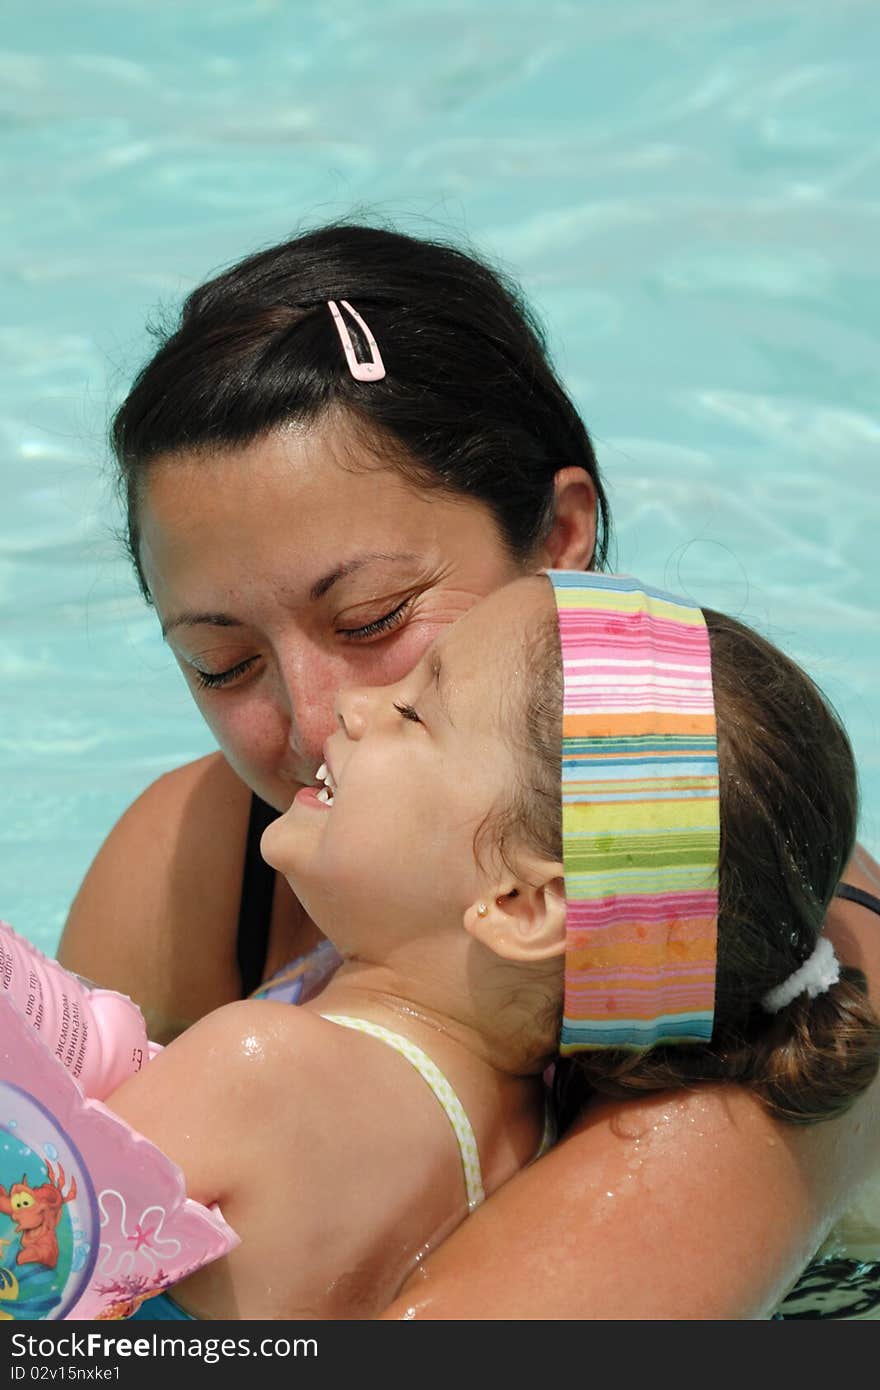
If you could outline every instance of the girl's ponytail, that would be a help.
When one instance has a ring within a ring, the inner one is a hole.
[[[758,1093],[772,1113],[789,1122],[806,1123],[839,1115],[870,1085],[877,1073],[880,1054],[880,1021],[868,1001],[864,974],[857,969],[842,967],[839,980],[814,999],[803,993],[786,1005],[751,1045],[752,1060],[742,1080]]]

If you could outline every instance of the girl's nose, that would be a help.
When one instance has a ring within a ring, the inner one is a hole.
[[[348,737],[354,740],[360,739],[367,730],[371,703],[371,691],[364,687],[350,687],[338,693],[336,704],[336,714],[339,725]]]

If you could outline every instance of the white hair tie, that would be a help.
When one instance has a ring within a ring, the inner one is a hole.
[[[775,1014],[804,992],[814,998],[828,991],[840,979],[840,965],[830,941],[825,937],[821,937],[809,958],[788,978],[765,995],[761,1002],[765,1011]]]

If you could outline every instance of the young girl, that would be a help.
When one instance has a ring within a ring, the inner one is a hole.
[[[264,854],[284,874],[344,960],[319,997],[299,1008],[256,1002],[231,1005],[202,1020],[116,1093],[109,1104],[181,1164],[191,1197],[220,1205],[241,1247],[141,1309],[140,1317],[345,1318],[375,1316],[429,1251],[489,1193],[540,1153],[547,1137],[542,1075],[561,1046],[557,1083],[566,1108],[589,1086],[614,1091],[662,1090],[699,1081],[734,1081],[753,1089],[776,1115],[804,1123],[840,1114],[869,1085],[879,1067],[880,1029],[857,972],[840,968],[820,926],[855,834],[856,784],[847,737],[809,679],[781,654],[741,625],[625,579],[555,572],[508,585],[480,603],[438,639],[415,669],[395,686],[349,690],[340,698],[320,777],[263,836]]]

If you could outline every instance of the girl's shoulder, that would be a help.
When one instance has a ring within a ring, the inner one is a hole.
[[[274,1152],[306,1153],[300,1141],[308,1136],[310,1152],[324,1129],[338,1133],[344,1091],[359,1080],[345,1073],[334,1053],[335,1031],[318,1016],[286,1005],[246,1000],[227,1004],[204,1016],[162,1050],[141,1071],[124,1083],[108,1101],[109,1107],[181,1164],[188,1176],[188,1194],[213,1201],[223,1189],[222,1173]]]

